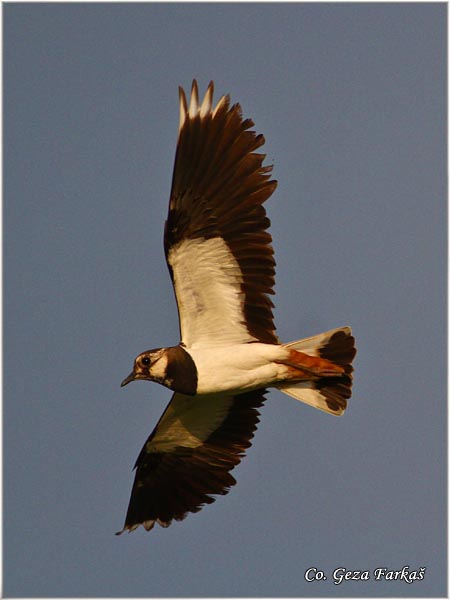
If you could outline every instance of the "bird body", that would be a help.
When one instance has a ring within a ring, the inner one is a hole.
[[[288,360],[290,352],[281,345],[267,344],[254,342],[221,347],[214,350],[204,349],[188,350],[198,369],[198,381],[197,394],[211,394],[215,393],[247,391],[260,388],[265,388],[283,382],[289,378],[290,367],[281,361]]]
[[[287,382],[298,382],[330,376],[338,376],[344,373],[343,368],[325,359],[308,355],[283,345],[267,344],[254,342],[209,348],[188,349],[182,346],[152,350],[143,353],[137,358],[133,372],[122,382],[123,386],[133,380],[142,379],[158,382],[172,390],[189,395],[218,394],[226,392],[232,393],[274,386]]]
[[[213,108],[213,83],[209,84],[203,101],[199,103],[197,83],[194,79],[189,105],[184,92],[180,87],[180,123],[168,215],[164,235],[165,256],[175,291],[180,321],[180,343],[176,346],[145,351],[138,355],[130,375],[122,382],[123,386],[135,380],[155,381],[174,391],[173,397],[137,459],[135,479],[123,531],[132,531],[141,525],[149,531],[158,522],[163,528],[214,501],[214,495],[227,493],[235,481],[230,472],[239,462],[250,445],[267,388],[274,387],[294,398],[330,414],[342,415],[351,394],[353,368],[351,364],[356,352],[350,327],[342,327],[308,338],[284,344],[276,337],[270,296],[273,292],[275,268],[268,221],[263,205],[276,188],[276,182],[270,179],[271,167],[262,165],[265,156],[254,151],[264,144],[264,137],[249,130],[254,122],[243,118],[239,104],[230,106],[229,96],[223,96]]]

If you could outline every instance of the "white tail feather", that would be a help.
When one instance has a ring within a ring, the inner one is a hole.
[[[319,351],[326,346],[331,337],[335,334],[342,331],[345,335],[351,335],[351,327],[340,327],[314,336],[284,344],[282,345],[285,347],[294,349],[305,353],[312,356],[320,356]]]
[[[344,414],[345,408],[341,407],[334,409],[329,408],[326,397],[318,390],[314,389],[314,385],[313,382],[301,382],[303,383],[281,385],[277,388],[282,392],[300,401],[317,409],[336,416]]]

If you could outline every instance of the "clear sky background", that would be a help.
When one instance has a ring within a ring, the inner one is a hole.
[[[193,596],[446,596],[446,353],[445,275],[446,271],[446,4],[66,4],[4,4],[4,172],[5,345],[4,436],[4,596],[188,597]],[[239,482],[229,495],[171,528],[114,537],[123,524],[133,478],[133,462],[170,398],[170,391],[145,381],[120,389],[136,354],[146,349],[178,343],[177,312],[161,245],[178,127],[178,84],[188,87],[195,76],[203,93],[210,79],[216,81],[216,98],[228,91],[266,137],[267,162],[272,162],[279,188],[267,205],[277,259],[276,316],[279,338],[288,341],[346,324],[353,326],[358,348],[354,393],[345,416],[335,419],[275,391],[269,393],[252,449],[234,473]],[[395,569],[427,567],[423,582],[376,582],[371,574],[378,567]],[[371,581],[333,584],[332,572],[336,567],[370,571]],[[327,581],[307,583],[303,575],[309,566],[324,570]]]

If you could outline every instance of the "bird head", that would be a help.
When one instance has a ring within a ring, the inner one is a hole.
[[[121,386],[122,387],[135,380],[146,380],[160,382],[164,379],[166,373],[167,363],[166,349],[164,348],[145,351],[138,355],[135,360],[132,372],[122,381]]]

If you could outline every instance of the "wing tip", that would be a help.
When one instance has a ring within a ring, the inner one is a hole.
[[[197,80],[193,79],[191,90],[191,94],[188,112],[190,118],[194,118],[197,114],[199,109],[198,94],[198,87]]]
[[[212,107],[214,88],[214,82],[211,80],[208,86],[200,108],[200,118],[204,118],[207,115],[211,113]]]
[[[179,128],[179,132],[181,131],[186,120],[187,112],[188,112],[186,95],[185,94],[184,90],[180,85],[179,88],[179,107],[180,113]]]
[[[182,86],[179,86],[179,102],[180,108],[179,133],[180,133],[188,118],[190,121],[198,116],[203,119],[210,115],[213,119],[220,111],[228,109],[230,102],[230,97],[228,94],[221,97],[214,108],[213,106],[214,84],[213,79],[209,82],[204,96],[200,104],[199,97],[198,84],[197,79],[194,78],[191,85],[191,94],[188,103],[188,98]]]
[[[122,535],[126,531],[129,533],[133,532],[141,526],[143,526],[146,531],[152,530],[156,522],[163,527],[168,527],[171,523],[171,521],[167,522],[163,522],[158,519],[154,520],[150,519],[148,520],[130,525],[129,524],[125,524],[122,530],[115,533],[116,536]]]

